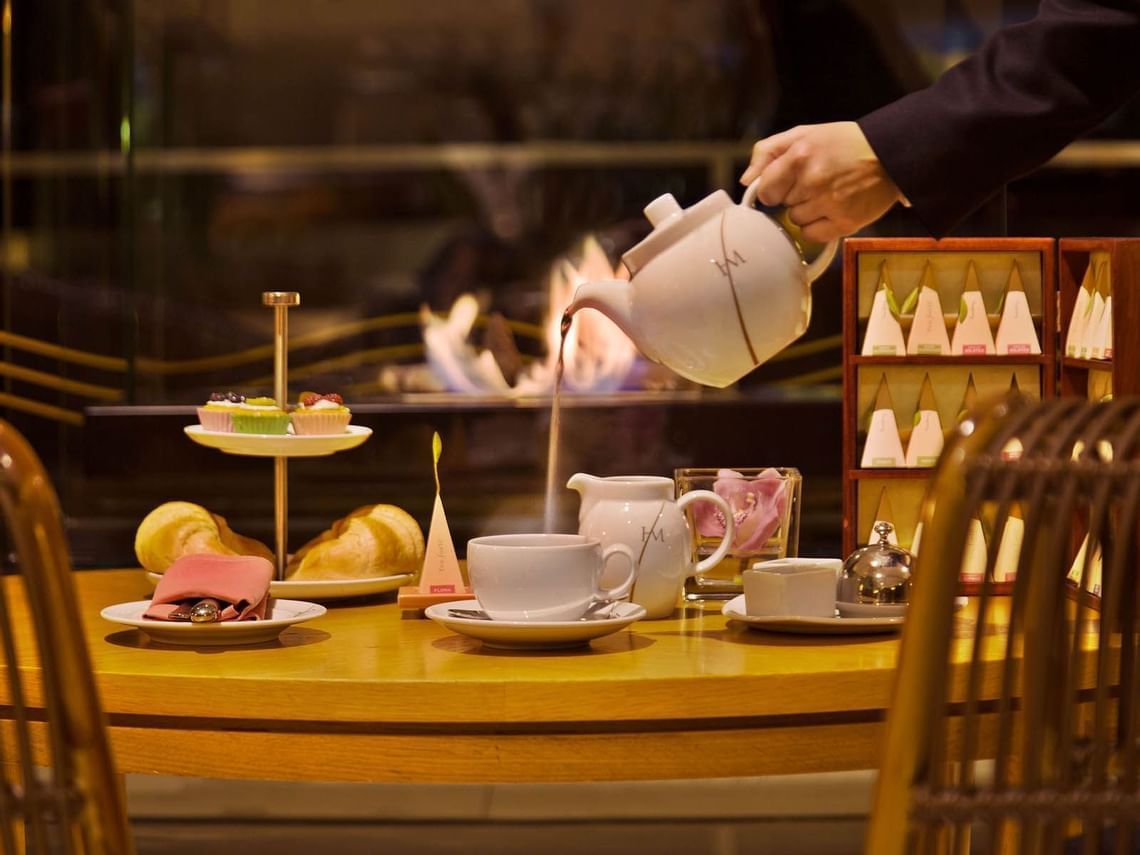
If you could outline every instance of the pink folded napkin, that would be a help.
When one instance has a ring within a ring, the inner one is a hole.
[[[269,586],[274,570],[272,563],[259,556],[229,556],[209,554],[191,554],[178,559],[166,571],[156,586],[151,605],[144,614],[145,619],[169,620],[172,613],[182,605],[192,605],[202,599],[211,598],[217,600],[221,609],[219,621],[265,619],[270,599]]]

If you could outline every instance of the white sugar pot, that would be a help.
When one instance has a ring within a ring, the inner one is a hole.
[[[621,257],[632,279],[590,281],[579,286],[567,311],[570,315],[587,308],[601,311],[621,328],[645,356],[700,384],[715,387],[729,386],[804,334],[812,313],[810,284],[824,272],[838,248],[838,241],[829,242],[815,259],[807,264],[790,236],[775,220],[753,206],[759,186],[759,178],[749,186],[737,205],[720,189],[688,208],[682,208],[670,193],[658,197],[643,210],[654,230]]]

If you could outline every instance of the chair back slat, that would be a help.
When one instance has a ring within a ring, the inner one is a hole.
[[[968,416],[944,450],[921,513],[923,541],[915,572],[916,585],[902,644],[867,843],[871,853],[965,853],[982,843],[991,851],[1043,854],[1070,852],[1132,851],[1140,813],[1140,581],[1140,398],[1097,404],[1076,400],[1033,402],[1016,396]],[[983,578],[972,619],[954,619],[953,604],[972,520],[981,520],[988,531]],[[1009,531],[1021,532],[1010,596],[997,596],[995,571],[1012,562],[1005,539]]]
[[[6,829],[15,821],[25,829],[28,851],[130,855],[134,850],[127,822],[121,779],[116,774],[86,642],[57,497],[43,466],[25,439],[9,424],[0,420],[0,508],[23,582],[22,593],[9,579],[0,584],[0,651],[4,656],[22,790],[11,811],[4,815]],[[39,663],[39,706],[20,681],[20,667],[19,630],[13,625],[18,599],[27,605],[22,621],[30,627]],[[32,722],[42,734],[44,757],[49,765],[44,778],[37,778]]]

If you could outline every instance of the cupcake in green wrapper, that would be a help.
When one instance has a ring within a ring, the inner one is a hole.
[[[231,415],[233,433],[272,435],[283,435],[287,433],[291,417],[277,403],[275,399],[267,397],[247,398],[245,402],[233,411]]]

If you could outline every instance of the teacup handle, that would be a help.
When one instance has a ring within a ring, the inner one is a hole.
[[[604,549],[602,555],[603,575],[612,557],[619,555],[625,558],[629,565],[628,572],[625,579],[619,584],[611,588],[598,588],[597,595],[600,599],[617,600],[628,595],[633,587],[638,566],[637,558],[630,547],[622,543],[614,543]]]
[[[735,535],[735,524],[733,512],[727,501],[715,492],[707,490],[695,490],[684,493],[676,502],[678,509],[683,510],[688,505],[696,501],[709,501],[716,505],[721,511],[725,520],[725,533],[715,552],[695,565],[694,572],[698,574],[704,573],[719,563],[730,549]]]
[[[839,246],[839,239],[833,239],[826,244],[813,260],[809,263],[805,261],[805,279],[810,283],[816,280],[827,268],[834,257]],[[740,203],[742,207],[752,207],[755,203],[762,176],[753,180],[746,190]]]

